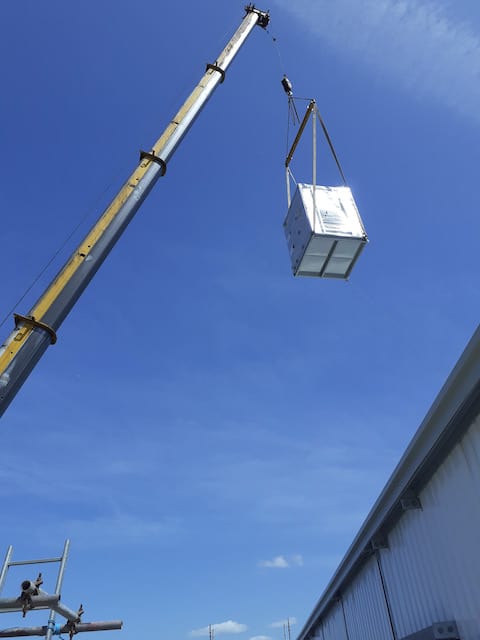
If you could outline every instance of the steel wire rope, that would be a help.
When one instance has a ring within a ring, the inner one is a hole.
[[[309,102],[312,100],[309,98],[305,98],[301,97],[291,96],[288,102],[287,124],[286,143],[286,149],[285,154],[287,158],[289,152],[290,138],[290,122],[292,121],[294,125],[296,120],[299,121],[298,112],[295,105],[295,101],[302,101]],[[294,112],[295,117],[292,118],[291,104],[293,104]],[[292,177],[296,184],[296,181],[293,177],[293,172],[290,170]]]
[[[20,297],[0,322],[1,328],[13,314],[17,308],[35,286],[40,280],[58,256],[68,244],[78,231],[84,224],[89,217],[97,210],[97,206],[101,200],[112,187],[116,183],[121,179],[121,175],[125,173],[123,169],[115,172],[104,189],[100,192],[86,209],[78,222],[58,247],[24,291]]]
[[[289,151],[290,130],[290,109],[288,106],[287,117],[286,140],[285,147],[285,158],[287,158]],[[290,104],[290,99],[289,102]]]
[[[295,125],[295,117],[299,121],[298,114],[295,106],[292,102],[292,98],[290,95],[288,99],[287,126],[286,130],[285,153],[285,157],[287,157],[289,150],[290,128],[290,119]],[[264,31],[268,34],[270,40],[277,55],[277,62],[280,73],[284,78],[287,76],[277,37],[273,35],[269,29],[265,27]],[[295,184],[298,185],[289,167],[286,167],[287,177],[290,176]],[[287,197],[289,190],[287,185],[287,187]],[[292,109],[292,103],[293,105],[293,112]]]
[[[287,196],[287,201],[288,207],[290,207],[291,201],[291,193],[290,180],[291,178],[297,187],[297,183],[289,165],[287,165],[287,160],[285,161],[286,167]],[[290,103],[291,101],[289,96],[288,103],[287,120],[286,141],[285,158],[288,158],[289,151],[290,129],[290,122],[291,118]]]
[[[271,40],[272,44],[277,55],[277,59],[278,67],[282,76],[286,76],[285,66],[283,60],[278,41],[278,38],[274,35],[271,32],[268,28],[263,29],[268,35]],[[289,124],[289,119],[287,122],[287,140],[286,144],[287,146],[286,153],[288,153],[288,146]],[[290,98],[289,103],[290,105]],[[289,116],[290,118],[290,111]]]
[[[300,122],[297,110],[295,104],[295,100],[302,101],[310,102],[311,99],[301,97],[289,96],[288,99],[287,124],[286,136],[286,140],[285,157],[287,158],[289,153],[290,147],[290,123],[292,122],[294,126],[296,122]],[[286,166],[287,180],[291,177],[296,187],[298,184],[290,165]],[[289,192],[289,187],[287,187],[287,199]],[[292,104],[293,106],[293,112],[292,109]]]
[[[332,141],[327,129],[326,125],[319,111],[317,105],[315,108],[315,115],[317,116],[322,128],[325,137],[342,179],[345,187],[347,185],[347,181]]]
[[[281,73],[286,75],[282,57],[278,43],[278,40],[276,36],[272,35],[272,34],[268,28],[264,28],[265,32],[269,35],[272,41],[272,43],[276,51],[278,58],[278,63],[280,70]]]
[[[337,153],[334,146],[333,142],[329,133],[324,120],[318,108],[318,106],[315,102],[315,108],[312,117],[317,117],[322,128],[323,133],[339,172],[345,186],[348,184],[342,167]],[[293,96],[288,100],[294,103],[296,101],[302,101],[311,102],[311,98]],[[287,127],[287,148],[288,144],[289,138],[288,139],[289,131]],[[290,118],[290,111],[289,116]],[[288,154],[288,147],[287,152]]]
[[[347,186],[347,180],[331,138],[327,128],[316,103],[312,117],[317,117],[322,128],[323,133],[344,185]],[[288,155],[290,138],[290,119],[294,125],[296,121],[300,122],[295,102],[300,101],[311,102],[311,98],[296,96],[289,94],[288,99],[287,132],[286,130],[286,156]],[[273,35],[267,27],[265,30],[270,37],[278,58],[278,65],[281,72],[286,79],[285,67],[277,37]],[[290,167],[287,167],[287,173],[293,180],[296,185],[297,183]]]

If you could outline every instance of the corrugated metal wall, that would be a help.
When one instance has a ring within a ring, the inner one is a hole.
[[[321,626],[324,640],[349,640],[346,631],[342,608],[340,603],[336,603],[330,610],[327,617]]]
[[[361,573],[354,579],[350,587],[343,596],[343,603],[349,636],[349,640],[389,640],[393,637],[388,616],[388,612],[382,587],[379,570],[376,559],[372,556],[364,566]]]
[[[462,639],[478,639],[480,626],[480,422],[478,417],[465,436],[435,473],[420,495],[423,510],[407,511],[389,535],[390,549],[382,551],[381,558],[388,591],[392,604],[393,616],[399,639],[440,620],[456,620]]]
[[[461,440],[436,471],[419,496],[423,508],[405,512],[388,535],[389,548],[378,552],[397,640],[440,621],[456,620],[462,640],[479,640],[480,630],[480,418],[477,418]],[[370,557],[342,594],[342,602],[334,604],[317,627],[315,636],[327,640],[386,640],[393,637],[379,569],[375,557]]]

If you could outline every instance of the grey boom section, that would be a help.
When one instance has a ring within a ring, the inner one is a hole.
[[[251,4],[246,7],[246,14],[237,30],[214,63],[209,65],[201,80],[169,125],[161,139],[166,136],[162,147],[156,148],[154,154],[143,153],[137,170],[147,158],[152,162],[88,253],[81,253],[78,247],[67,263],[45,291],[26,317],[17,317],[17,327],[0,348],[0,357],[6,353],[15,340],[22,340],[17,329],[34,324],[33,328],[18,351],[9,361],[6,367],[0,368],[0,417],[4,413],[20,388],[55,336],[56,332],[124,231],[159,178],[165,173],[168,162],[218,85],[224,80],[225,72],[256,25],[266,27],[269,20],[269,13],[260,11]],[[37,305],[54,289],[59,278],[74,258],[80,255],[83,259],[40,318],[33,317]]]

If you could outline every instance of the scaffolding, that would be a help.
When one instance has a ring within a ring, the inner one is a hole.
[[[61,602],[61,593],[66,563],[69,555],[70,541],[66,539],[61,557],[13,561],[13,547],[9,545],[0,573],[0,596],[6,581],[8,571],[12,566],[35,565],[50,563],[59,563],[55,591],[52,595],[40,588],[44,581],[40,572],[35,580],[24,580],[21,584],[21,592],[18,597],[8,598],[0,598],[0,613],[21,612],[24,618],[30,610],[49,610],[47,625],[31,627],[17,627],[0,630],[0,638],[39,636],[51,640],[54,635],[68,634],[71,640],[76,633],[86,632],[121,629],[123,624],[121,620],[89,622],[82,622],[82,617],[84,610],[82,605],[75,611]],[[66,619],[62,624],[56,622],[56,614]]]

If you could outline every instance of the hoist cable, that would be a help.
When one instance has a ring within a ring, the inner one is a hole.
[[[298,113],[293,96],[290,96],[288,100],[289,104],[289,110],[293,121],[295,124],[295,120],[299,125],[300,123],[300,119]]]
[[[342,168],[336,152],[334,146],[327,129],[325,124],[317,108],[316,110],[316,114],[322,127],[323,131],[331,152],[343,181],[344,185],[347,186],[347,182]]]
[[[279,67],[283,77],[281,83],[285,92],[288,97],[288,105],[286,139],[286,159],[285,164],[286,172],[287,194],[288,205],[290,206],[291,200],[291,195],[290,180],[297,184],[290,167],[290,163],[293,157],[293,154],[310,116],[312,117],[313,133],[313,152],[314,156],[313,160],[314,190],[316,181],[316,147],[315,118],[318,117],[323,133],[344,185],[347,186],[346,178],[334,146],[325,123],[319,111],[315,100],[310,98],[298,97],[293,95],[293,87],[285,72],[279,45],[276,37],[271,35],[267,28],[267,33],[271,37],[273,45],[277,53]],[[296,101],[305,101],[309,102],[305,116],[301,123],[296,105]],[[290,128],[291,120],[294,127],[298,123],[300,128],[290,150]]]
[[[347,181],[339,159],[325,123],[318,109],[316,102],[312,99],[308,99],[311,106],[308,106],[306,115],[308,120],[308,111],[310,108],[312,117],[317,117],[320,123],[326,140],[341,177],[345,186],[347,186]],[[290,116],[290,102],[294,105],[296,100],[308,100],[304,98],[298,98],[293,96],[289,98],[289,118]],[[293,156],[292,149],[289,153],[287,150],[287,163],[291,160]],[[287,147],[288,149],[289,131],[287,127]],[[305,125],[305,117],[301,127]],[[303,133],[301,129],[297,137]]]
[[[290,111],[288,108],[287,117],[287,121],[286,140],[286,144],[285,157],[287,157],[289,150],[290,127]]]
[[[271,38],[278,57],[278,62],[281,73],[284,74],[284,69],[283,62],[277,38],[271,34],[267,27],[265,30]]]

